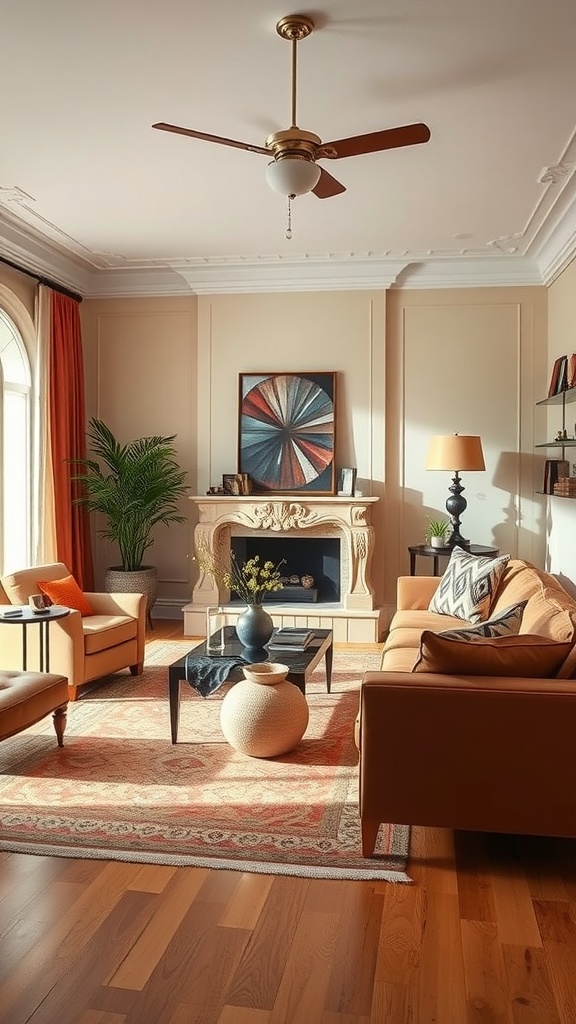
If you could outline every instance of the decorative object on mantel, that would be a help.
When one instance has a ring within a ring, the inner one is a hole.
[[[357,472],[356,468],[342,468],[340,472],[338,486],[338,495],[350,497],[354,495],[356,476]]]
[[[312,373],[255,373],[239,375],[239,445],[238,464],[240,473],[248,473],[255,492],[278,491],[288,493],[335,494],[334,448],[335,444],[335,388],[336,374],[332,372]]]
[[[263,648],[272,635],[274,628],[272,618],[262,606],[262,602],[268,594],[282,589],[280,566],[284,564],[284,559],[276,565],[270,561],[261,562],[258,554],[240,565],[233,551],[230,552],[230,568],[223,564],[218,555],[200,542],[196,548],[196,557],[202,571],[211,575],[217,584],[238,595],[246,604],[246,610],[237,618],[236,631],[241,643],[247,648],[258,649]]]
[[[430,443],[426,465],[427,470],[453,471],[454,475],[452,483],[449,489],[450,495],[446,502],[446,509],[450,516],[452,532],[448,540],[448,547],[465,547],[470,543],[462,537],[460,531],[460,518],[467,506],[467,501],[462,495],[464,488],[461,484],[460,470],[475,471],[485,471],[485,464],[480,436],[475,435],[460,435],[456,433],[452,435],[433,436]]]

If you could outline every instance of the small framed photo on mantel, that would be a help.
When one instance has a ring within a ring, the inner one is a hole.
[[[342,468],[340,472],[338,483],[338,495],[350,497],[354,496],[357,470],[354,468]]]

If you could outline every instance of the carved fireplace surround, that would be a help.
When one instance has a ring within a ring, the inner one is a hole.
[[[378,497],[297,496],[289,495],[208,495],[192,497],[198,520],[194,533],[194,542],[204,544],[225,562],[229,561],[232,537],[283,535],[289,537],[340,538],[340,601],[336,603],[285,604],[280,601],[265,605],[276,625],[297,625],[332,629],[335,641],[364,643],[378,641],[382,632],[383,609],[376,608],[370,574],[374,542],[374,532],[371,522],[371,509]],[[230,593],[219,590],[212,577],[201,572],[193,591],[192,602],[184,607],[184,633],[190,636],[204,636],[206,631],[206,607],[219,604],[226,608],[228,622],[233,625],[244,606],[228,604]]]

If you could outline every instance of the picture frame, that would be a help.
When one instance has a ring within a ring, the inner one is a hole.
[[[336,425],[336,371],[245,372],[239,374],[238,469],[240,473],[248,473],[255,493],[275,492],[291,494],[333,495],[336,489],[335,459]]]
[[[354,468],[347,467],[340,470],[338,485],[338,495],[351,497],[354,496],[357,470]]]
[[[222,474],[222,486],[224,494],[235,495],[246,495],[251,493],[252,487],[249,475],[245,473]]]

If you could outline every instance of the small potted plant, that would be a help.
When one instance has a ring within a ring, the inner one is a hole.
[[[451,529],[449,520],[435,520],[429,519],[425,535],[426,543],[435,548],[442,548],[446,546]]]

